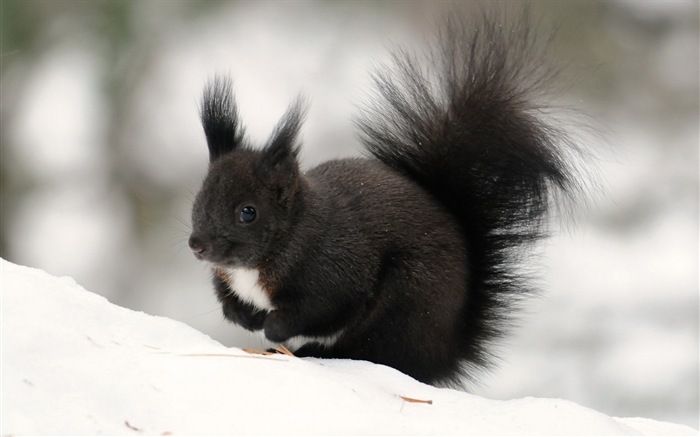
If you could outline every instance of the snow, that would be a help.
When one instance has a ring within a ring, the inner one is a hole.
[[[42,271],[20,266],[1,260],[0,265],[2,293],[2,435],[47,434],[149,434],[156,435],[199,434],[401,434],[674,435],[697,435],[697,431],[686,426],[640,418],[614,418],[565,400],[534,398],[494,401],[456,390],[430,387],[386,366],[348,360],[301,359],[286,355],[264,356],[226,347],[181,322],[121,308],[79,286],[71,278],[56,278]],[[429,402],[411,402],[402,397]]]

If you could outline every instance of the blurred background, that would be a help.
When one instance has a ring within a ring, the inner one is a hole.
[[[1,30],[0,181],[0,256],[10,261],[75,278],[80,284],[122,306],[180,320],[230,346],[261,347],[260,339],[225,322],[213,294],[206,266],[194,259],[187,246],[191,202],[205,174],[208,157],[196,107],[203,84],[213,73],[231,73],[244,122],[252,139],[263,142],[291,99],[301,92],[312,102],[303,134],[302,166],[360,152],[351,117],[369,92],[369,70],[383,60],[392,44],[403,43],[418,47],[448,3],[412,2],[119,1],[1,0],[0,5]],[[589,113],[582,138],[600,157],[591,204],[574,210],[574,219],[557,231],[532,263],[541,274],[542,296],[529,302],[518,329],[501,347],[502,365],[487,375],[475,393],[500,400],[526,396],[565,398],[614,416],[641,416],[698,426],[699,353],[698,260],[699,37],[697,1],[533,1],[531,10],[545,29],[559,29],[553,48],[554,59],[567,67],[560,81],[560,103]],[[475,4],[460,3],[463,13],[473,13]],[[521,4],[501,3],[505,10]]]

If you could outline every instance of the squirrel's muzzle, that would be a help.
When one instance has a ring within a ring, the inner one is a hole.
[[[208,252],[211,252],[211,245],[207,244],[199,237],[194,234],[190,236],[188,243],[195,257],[200,260],[205,259]]]

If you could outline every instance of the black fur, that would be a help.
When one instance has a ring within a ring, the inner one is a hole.
[[[210,170],[193,207],[193,232],[189,242],[196,256],[213,264],[215,288],[227,318],[249,330],[263,330],[268,340],[283,343],[297,336],[334,338],[332,345],[310,340],[295,351],[296,355],[363,359],[391,366],[428,383],[454,383],[462,376],[471,377],[490,361],[489,344],[502,335],[514,304],[531,290],[518,268],[518,258],[524,248],[543,236],[546,215],[555,191],[570,192],[577,185],[567,162],[574,147],[540,116],[542,108],[534,104],[533,95],[550,77],[541,70],[542,54],[524,19],[505,28],[488,16],[477,27],[449,22],[426,69],[417,57],[396,51],[393,64],[375,76],[379,97],[358,122],[363,141],[372,157],[329,161],[301,174],[297,162],[297,138],[304,111],[298,102],[291,107],[263,149],[255,151],[245,143],[229,81],[219,77],[206,87],[201,116],[211,156]],[[240,298],[224,268],[257,268],[260,284],[271,301],[271,308],[259,308]],[[245,206],[253,206],[258,215],[251,224],[238,219]]]
[[[203,127],[209,150],[211,162],[241,146],[244,142],[244,131],[240,125],[237,107],[233,95],[231,81],[224,77],[215,77],[204,89],[200,114]]]

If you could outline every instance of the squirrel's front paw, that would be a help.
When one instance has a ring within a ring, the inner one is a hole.
[[[269,341],[277,343],[282,343],[294,335],[288,331],[289,329],[283,316],[277,309],[268,314],[264,322],[264,332],[265,336]]]
[[[225,318],[232,321],[247,330],[252,331],[258,331],[263,329],[263,325],[268,313],[263,310],[258,310],[251,306],[240,302],[225,302],[223,305],[223,311]]]

